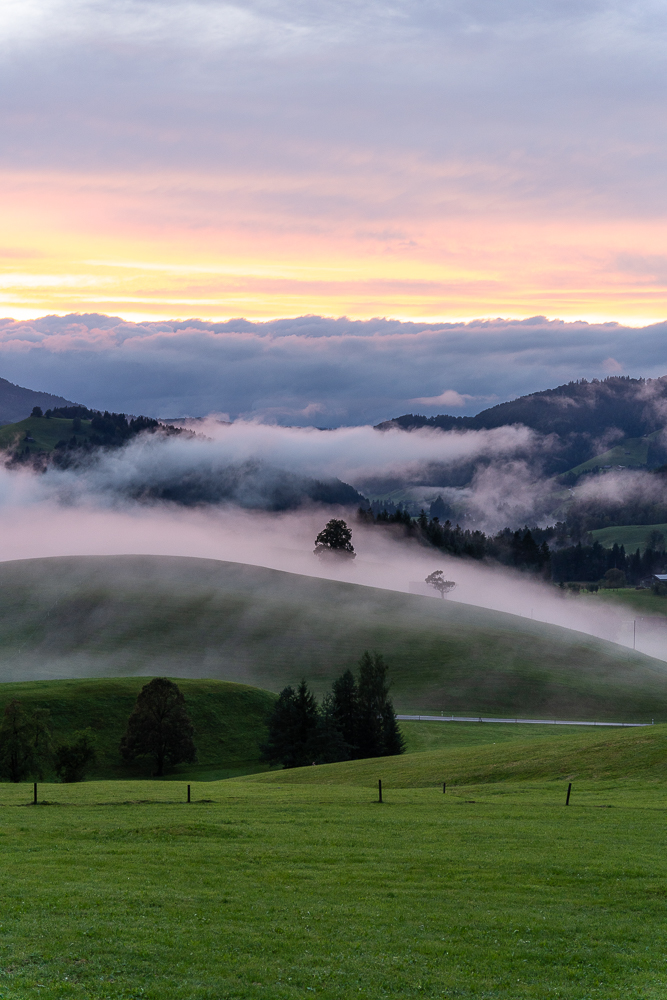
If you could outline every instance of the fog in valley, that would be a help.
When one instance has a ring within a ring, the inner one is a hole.
[[[631,646],[633,641],[632,611],[610,605],[597,596],[565,594],[535,576],[469,560],[456,559],[404,537],[400,527],[357,524],[354,509],[309,503],[292,510],[269,510],[277,475],[328,480],[336,477],[361,489],[368,478],[394,476],[413,480],[426,470],[483,458],[467,492],[475,526],[489,531],[543,521],[555,486],[539,476],[539,454],[550,442],[522,426],[487,431],[443,432],[428,429],[410,433],[361,427],[324,431],[240,422],[231,424],[212,418],[192,425],[197,436],[141,435],[120,449],[99,450],[68,469],[48,466],[46,472],[0,466],[0,500],[4,528],[0,541],[0,560],[68,555],[143,554],[192,556],[239,562],[403,592],[419,589],[427,575],[438,568],[457,585],[448,600],[490,608],[563,626]],[[332,515],[344,517],[351,524],[357,557],[354,561],[320,561],[313,553],[315,535]],[[588,480],[579,491],[590,496],[595,489],[627,499],[634,492],[642,496],[658,489],[657,477],[640,471]],[[156,499],[155,486],[184,482],[227,484],[218,503],[179,504]],[[663,635],[638,622],[636,648],[667,661]]]

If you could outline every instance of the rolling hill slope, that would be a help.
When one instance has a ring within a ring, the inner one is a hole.
[[[0,679],[7,681],[61,678],[148,676],[205,677],[246,683],[276,692],[304,676],[321,696],[336,676],[356,664],[364,648],[380,650],[390,662],[394,701],[397,711],[439,711],[529,715],[540,717],[619,719],[635,721],[667,719],[667,667],[663,663],[616,645],[554,626],[472,606],[317,579],[245,565],[197,559],[143,556],[34,559],[0,564]]]
[[[515,740],[500,744],[435,750],[401,756],[352,761],[279,771],[250,776],[246,780],[277,783],[281,785],[300,784],[376,786],[379,777],[389,787],[397,788],[437,786],[443,783],[458,785],[496,782],[586,778],[590,779],[635,777],[661,779],[667,778],[667,724],[636,729],[590,730],[556,739],[535,737],[523,741]]]

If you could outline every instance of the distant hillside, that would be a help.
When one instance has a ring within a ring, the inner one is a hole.
[[[76,405],[64,398],[49,393],[36,391],[16,385],[0,377],[0,425],[16,422],[28,417],[36,405],[44,409]]]
[[[364,649],[382,651],[390,665],[394,704],[398,711],[438,711],[581,719],[667,720],[667,664],[618,645],[555,626],[473,606],[221,561],[177,557],[122,556],[50,558],[0,563],[0,681],[158,675],[237,681],[275,692],[305,677],[320,697],[346,668],[354,669]]]
[[[489,429],[520,423],[542,434],[556,434],[561,440],[561,446],[548,464],[548,473],[564,472],[593,458],[601,452],[600,441],[616,429],[618,438],[642,438],[664,427],[667,402],[667,376],[654,380],[635,379],[614,376],[601,381],[577,381],[531,394],[487,409],[472,417],[460,417],[445,414],[429,417],[409,413],[377,425],[379,431],[395,425],[409,431],[426,426],[444,430]],[[656,441],[648,441],[645,463],[650,467],[660,466],[667,461],[664,448]]]

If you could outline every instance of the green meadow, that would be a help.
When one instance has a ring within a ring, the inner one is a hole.
[[[275,691],[305,675],[319,694],[368,647],[386,652],[398,710],[538,711],[547,717],[570,711],[573,717],[667,720],[667,668],[659,661],[577,633],[482,609],[214,561],[125,557],[114,559],[49,559],[0,564],[1,709],[14,696],[30,707],[49,708],[55,739],[90,725],[98,739],[99,759],[89,781],[70,785],[40,781],[35,806],[32,784],[0,785],[0,1000],[75,998],[86,1000],[332,1000],[427,997],[478,1000],[667,999],[667,850],[667,725],[620,729],[475,723],[403,722],[405,755],[289,770],[266,770],[258,754]],[[176,677],[195,725],[199,763],[174,769],[165,780],[149,780],[150,765],[122,766],[117,745],[139,690],[152,675]]]
[[[86,998],[124,1000],[290,1000],[394,997],[515,998],[664,998],[667,994],[665,936],[667,782],[657,779],[617,778],[575,781],[570,807],[565,807],[565,781],[512,781],[467,785],[395,788],[386,776],[382,806],[372,785],[269,782],[240,779],[194,785],[189,806],[184,784],[173,782],[99,782],[39,786],[39,805],[32,806],[32,786],[0,786],[0,998]]]
[[[90,421],[81,420],[77,425],[78,429],[74,430],[73,420],[62,418],[53,418],[47,419],[30,417],[18,422],[0,427],[0,450],[5,450],[13,447],[27,445],[31,451],[52,451],[57,443],[62,440],[69,441],[74,434],[79,441],[87,439],[90,435],[91,429]],[[26,441],[26,435],[32,439],[31,443]]]
[[[611,449],[574,467],[570,471],[578,475],[583,473],[592,471],[597,468],[607,466],[638,467],[646,465],[650,441],[656,437],[656,431],[652,434],[641,438],[627,438]]]
[[[643,553],[646,548],[646,540],[652,531],[659,531],[667,538],[667,524],[661,523],[649,525],[629,525],[608,527],[594,530],[590,533],[594,541],[598,541],[603,547],[612,548],[614,544],[623,545],[627,553],[634,553],[638,548]]]

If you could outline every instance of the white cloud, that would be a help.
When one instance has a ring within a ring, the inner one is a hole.
[[[416,403],[428,408],[441,407],[456,408],[465,407],[468,401],[475,398],[468,394],[461,394],[452,389],[444,391],[437,396],[429,397],[420,397],[410,400],[411,403]]]

